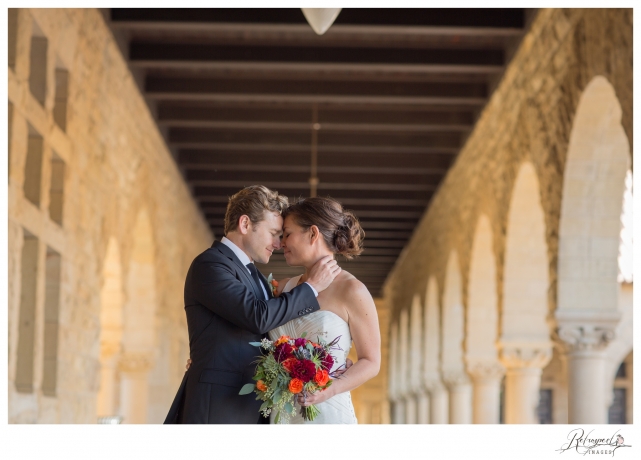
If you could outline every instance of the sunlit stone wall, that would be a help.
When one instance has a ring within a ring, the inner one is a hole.
[[[98,9],[21,9],[9,11],[9,66],[8,77],[9,111],[9,423],[95,423],[98,416],[123,416],[126,423],[162,421],[182,377],[188,348],[183,301],[184,278],[192,258],[211,244],[213,236],[189,192]]]

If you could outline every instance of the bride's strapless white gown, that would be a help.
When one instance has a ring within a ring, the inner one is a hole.
[[[348,324],[337,315],[329,311],[321,310],[293,320],[269,332],[269,340],[275,340],[284,334],[293,338],[300,337],[302,333],[307,332],[306,338],[315,341],[317,336],[329,343],[340,335],[338,345],[342,350],[335,350],[331,353],[335,360],[332,370],[344,365],[350,349],[352,341]],[[314,421],[305,421],[300,414],[300,406],[296,405],[297,415],[291,417],[290,424],[297,424],[309,423],[318,424],[356,424],[357,422],[350,393],[346,392],[334,396],[328,400],[317,405],[320,412]],[[297,285],[302,274],[289,280],[282,291],[287,293]],[[272,413],[270,422],[274,424],[274,417]]]

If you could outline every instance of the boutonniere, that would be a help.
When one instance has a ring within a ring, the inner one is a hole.
[[[277,295],[275,294],[278,286],[278,281],[274,279],[272,273],[270,273],[267,279],[268,285],[270,289],[273,296]]]

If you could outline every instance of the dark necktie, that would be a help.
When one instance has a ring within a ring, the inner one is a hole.
[[[250,271],[252,279],[253,279],[256,286],[258,290],[258,292],[262,293],[261,297],[265,300],[261,281],[256,268],[254,264],[250,263],[245,266],[250,270]]]

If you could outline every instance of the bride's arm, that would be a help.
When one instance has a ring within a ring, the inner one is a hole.
[[[307,397],[305,405],[317,404],[343,392],[350,391],[374,377],[379,373],[381,360],[381,345],[380,332],[376,308],[373,300],[367,288],[359,280],[352,280],[347,283],[344,300],[348,308],[350,334],[354,342],[358,360],[338,378],[334,380],[331,386],[326,390]],[[304,399],[299,396],[299,403]]]

